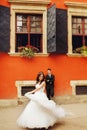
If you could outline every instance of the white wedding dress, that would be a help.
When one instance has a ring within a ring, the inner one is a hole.
[[[53,100],[49,100],[44,92],[44,88],[42,88],[34,94],[27,94],[26,92],[25,96],[27,96],[30,100],[29,102],[20,116],[17,121],[17,124],[22,127],[27,128],[49,128],[47,127],[52,126],[56,123],[57,123],[59,118],[64,118],[66,114],[66,113],[63,108],[57,105],[56,104]],[[39,88],[40,85],[38,84],[37,83],[36,88]]]

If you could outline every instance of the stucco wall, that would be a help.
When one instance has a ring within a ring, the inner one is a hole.
[[[87,79],[87,59],[79,57],[80,58],[69,57],[65,55],[51,55],[47,57],[35,57],[32,59],[27,59],[19,57],[12,57],[6,54],[0,54],[0,73],[1,71],[0,80],[0,98],[16,98],[17,94],[16,86],[15,85],[15,81],[18,80],[35,80],[36,76],[39,71],[44,71],[45,75],[46,74],[46,70],[48,67],[52,68],[52,70],[55,75],[55,95],[67,95],[71,94],[71,91],[70,80],[83,80]]]

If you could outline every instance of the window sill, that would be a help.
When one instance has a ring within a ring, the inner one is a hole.
[[[87,55],[85,55],[74,53],[67,53],[68,56],[73,57],[87,57]]]
[[[43,56],[49,56],[49,53],[35,53],[35,57],[41,56],[45,57]],[[20,56],[20,53],[15,53],[9,52],[8,54],[11,56]]]

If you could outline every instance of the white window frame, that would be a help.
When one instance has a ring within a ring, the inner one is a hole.
[[[35,86],[36,82],[35,80],[20,80],[19,82],[19,80],[15,82],[15,86],[17,87],[17,97],[20,98],[25,97],[23,96],[22,95],[21,91],[23,86],[28,86],[26,87],[33,86],[31,87]]]
[[[87,80],[72,80],[70,81],[70,85],[72,88],[72,95],[76,95],[76,86],[80,86],[78,87],[83,86],[87,86]]]
[[[83,56],[83,55],[75,53],[72,52],[72,16],[83,16],[87,17],[87,3],[82,2],[84,3],[80,2],[65,2],[65,4],[68,8],[68,55],[71,56]]]
[[[48,55],[47,50],[47,4],[51,3],[50,2],[50,0],[39,0],[41,1],[35,0],[9,0],[7,1],[11,2],[11,10],[10,14],[11,12],[10,23],[10,50],[9,54],[13,56],[18,56],[21,54],[17,52],[15,52],[15,39],[16,41],[15,36],[15,22],[16,18],[15,20],[16,13],[26,13],[30,14],[28,13],[33,14],[31,13],[38,14],[42,14],[43,18],[43,30],[42,28],[43,32],[42,43],[42,48],[43,52],[41,53],[37,53],[34,55],[39,56],[37,55],[43,56]]]

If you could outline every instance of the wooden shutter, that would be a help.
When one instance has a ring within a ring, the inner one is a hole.
[[[67,10],[55,8],[57,7],[54,5],[48,9],[47,18],[47,51],[51,53],[53,52],[59,54],[66,54],[68,49],[67,40]]]
[[[0,52],[8,52],[9,51],[10,41],[10,8],[4,6],[0,6]]]
[[[48,9],[47,16],[47,52],[55,52],[56,50],[56,8],[54,4],[53,6],[52,6]]]
[[[67,38],[67,32],[68,34],[67,29],[67,10],[60,9],[56,9],[56,25],[57,23],[56,30],[56,38],[57,36],[56,43],[56,48],[57,48],[56,52],[60,54],[66,54],[68,49],[68,46],[67,41],[68,43]]]

